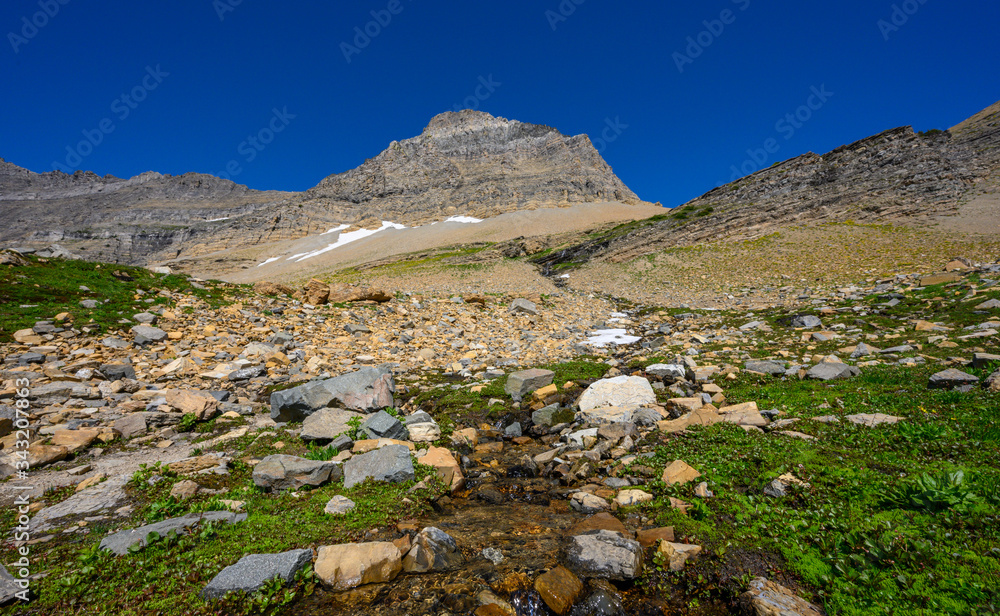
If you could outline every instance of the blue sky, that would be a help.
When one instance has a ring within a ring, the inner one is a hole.
[[[1000,99],[999,3],[967,0],[845,1],[820,3],[719,0],[695,3],[612,2],[593,0],[434,2],[427,0],[366,0],[277,2],[262,0],[152,0],[142,2],[64,0],[6,0],[0,8],[2,95],[0,99],[0,157],[38,172],[75,168],[126,177],[150,170],[176,174],[192,171],[230,175],[234,181],[259,189],[305,190],[329,174],[352,169],[393,141],[417,135],[435,113],[475,106],[497,116],[553,126],[567,134],[588,133],[616,172],[641,198],[675,206],[741,174],[810,151],[820,153],[892,127],[947,128]]]

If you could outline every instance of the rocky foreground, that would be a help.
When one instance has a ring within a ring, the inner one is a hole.
[[[823,564],[828,583],[767,541],[805,541],[797,552],[846,550],[808,540],[831,530],[811,517],[850,476],[834,473],[832,446],[863,470],[895,438],[930,424],[926,414],[954,414],[972,404],[978,421],[996,420],[1000,265],[959,262],[936,274],[902,276],[800,296],[792,309],[746,313],[639,307],[569,292],[548,297],[427,296],[314,282],[298,291],[271,284],[236,292],[217,308],[197,295],[167,290],[138,294],[116,330],[99,332],[73,318],[77,305],[17,333],[4,345],[0,416],[3,502],[30,499],[30,539],[7,539],[8,563],[26,546],[33,556],[31,604],[18,603],[14,569],[3,576],[2,597],[18,613],[217,613],[255,609],[282,613],[595,614],[678,613],[822,614],[827,603],[874,573],[850,561]],[[975,571],[939,613],[963,613],[961,606],[996,606],[997,555],[982,548],[990,534],[966,539],[969,554],[949,557]],[[995,524],[998,509],[987,489],[932,507]],[[889,605],[945,596],[918,584],[919,571],[906,569]],[[919,450],[931,459],[956,460],[990,478],[982,460],[956,445],[954,451]],[[927,398],[855,397],[882,378]],[[935,438],[977,438],[988,459],[996,438],[955,426]],[[122,588],[118,605],[83,588]],[[866,477],[892,494],[903,480]],[[890,456],[873,463],[894,474],[901,459]],[[897,500],[891,511],[925,511],[910,501]],[[864,552],[896,549],[883,537]]]

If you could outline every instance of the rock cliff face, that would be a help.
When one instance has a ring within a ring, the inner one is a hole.
[[[456,213],[484,218],[515,210],[596,201],[614,201],[629,204],[642,202],[612,171],[585,135],[568,137],[549,127],[497,118],[483,112],[467,111],[442,113],[434,118],[420,136],[391,144],[385,151],[353,170],[325,178],[320,184],[302,195],[303,203],[320,205],[337,213],[346,222],[385,220],[414,224]]]
[[[980,184],[995,179],[1000,155],[1000,102],[949,131],[930,131],[926,134],[915,133],[911,127],[895,128],[839,148],[820,156],[809,152],[715,189],[687,203],[658,220],[613,237],[601,237],[539,260],[545,265],[599,259],[623,261],[672,247],[723,239],[756,239],[784,225],[831,221],[888,222],[938,215],[953,211],[960,199]]]
[[[66,242],[84,256],[113,262],[142,263],[151,256],[175,253],[191,242],[210,235],[226,220],[275,207],[287,197],[288,193],[255,191],[241,185],[209,175],[191,173],[176,177],[149,172],[127,179],[81,172],[70,175],[56,171],[38,174],[0,159],[0,241],[12,245],[22,242]]]
[[[326,178],[314,188],[303,193],[260,192],[213,176],[193,173],[175,177],[149,172],[126,180],[82,171],[69,175],[59,172],[37,174],[0,160],[0,242],[7,244],[60,242],[84,257],[107,261],[141,264],[314,235],[341,224],[378,226],[382,219],[412,226],[458,214],[486,218],[510,211],[597,201],[617,201],[631,205],[643,202],[616,177],[585,135],[566,137],[553,128],[497,118],[483,112],[463,111],[436,115],[420,136],[391,144],[384,152],[355,169]]]

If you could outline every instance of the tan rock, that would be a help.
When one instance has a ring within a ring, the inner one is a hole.
[[[652,547],[657,545],[662,541],[674,542],[674,531],[673,527],[663,527],[637,531],[636,538],[644,548]]]
[[[567,614],[583,591],[583,584],[579,577],[567,569],[561,566],[557,566],[539,577],[535,582],[534,587],[548,607],[554,612],[560,616]]]
[[[701,408],[704,404],[703,400],[699,397],[691,397],[687,398],[672,398],[667,401],[665,406],[668,411],[672,411],[683,414],[693,412]]]
[[[153,373],[161,376],[172,375],[178,376],[189,375],[197,373],[202,368],[188,357],[183,357],[174,360]],[[180,339],[180,335],[174,339]],[[168,332],[168,337],[171,335]]]
[[[678,509],[682,514],[687,515],[687,511],[693,506],[690,503],[674,497],[668,497],[668,503],[672,509]]]
[[[790,589],[762,578],[756,578],[750,581],[748,590],[739,596],[737,603],[743,612],[757,616],[823,616],[825,612],[820,608],[795,595]]]
[[[605,512],[599,512],[588,517],[575,524],[563,533],[567,536],[574,536],[584,534],[588,534],[595,531],[604,530],[620,533],[624,536],[631,537],[631,532],[623,525],[621,521],[609,513]]]
[[[764,426],[768,424],[767,420],[760,414],[756,402],[745,403],[724,407],[719,410],[723,421],[743,426]]]
[[[691,426],[700,425],[707,426],[724,421],[724,418],[713,405],[707,405],[693,412],[674,420],[668,420],[657,422],[658,429],[664,432],[679,432]]]
[[[76,486],[75,491],[79,492],[100,483],[106,479],[107,475],[103,473],[98,473],[82,481]]]
[[[207,392],[180,390],[165,390],[161,392],[169,406],[184,414],[194,414],[199,421],[204,421],[212,418],[218,411],[218,401]]]
[[[392,295],[381,289],[369,287],[355,287],[345,284],[335,284],[330,286],[329,302],[334,303],[339,303],[365,301],[386,302],[392,300]]]
[[[47,445],[37,442],[29,446],[27,451],[29,468],[35,468],[56,462],[64,459],[69,455],[69,451],[66,447],[55,445]]]
[[[292,289],[284,285],[272,282],[261,281],[254,284],[254,291],[261,295],[282,295],[280,294],[290,295],[293,293]]]
[[[948,273],[943,273],[926,276],[920,279],[920,286],[924,287],[938,284],[942,284],[956,282],[962,279],[962,275],[950,272]]]
[[[667,541],[661,541],[658,550],[662,554],[666,557],[670,570],[674,571],[678,571],[682,570],[686,561],[690,558],[695,556],[702,551],[702,547],[697,545],[689,544],[680,544]]]
[[[324,282],[314,278],[308,282],[303,292],[304,298],[306,303],[316,306],[322,305],[327,303],[330,297],[330,286]]]
[[[613,502],[620,507],[625,507],[653,501],[654,499],[653,495],[638,489],[627,489],[619,491]]]
[[[38,345],[42,343],[43,338],[34,332],[31,328],[16,331],[13,335],[14,340],[20,344],[33,345]]]
[[[432,466],[436,469],[437,474],[446,486],[450,486],[451,491],[455,492],[462,489],[465,484],[464,477],[460,465],[449,450],[445,448],[431,446],[424,456],[418,460],[420,463]]]
[[[196,482],[189,480],[183,480],[176,483],[171,489],[169,495],[179,501],[184,501],[196,495],[200,488],[200,487]]]
[[[408,447],[411,451],[415,451],[415,444],[411,442],[385,438],[378,439],[367,439],[356,441],[352,449],[352,453],[357,454],[366,453],[390,445],[403,445]]]
[[[930,322],[922,320],[917,320],[914,324],[915,331],[951,331],[951,328],[943,326]]]
[[[699,472],[681,460],[676,460],[668,465],[663,472],[662,479],[668,486],[687,483],[701,476]]]
[[[389,582],[400,573],[402,556],[399,549],[392,542],[369,542],[364,543],[323,546],[319,548],[314,568],[316,574],[323,584],[335,590],[345,590],[365,584]]]
[[[77,430],[58,430],[52,435],[51,444],[53,445],[65,447],[69,453],[76,453],[90,446],[101,435],[101,430],[95,429],[82,428]]]
[[[467,428],[454,431],[452,435],[452,443],[456,445],[466,445],[473,448],[478,444],[478,431],[474,428]]]
[[[558,389],[554,383],[538,389],[532,392],[532,397],[536,400],[543,400],[551,395],[558,394]]]
[[[222,462],[221,458],[211,455],[205,455],[186,459],[168,464],[169,470],[180,475],[189,474],[219,466]]]

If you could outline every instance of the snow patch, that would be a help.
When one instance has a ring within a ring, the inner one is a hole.
[[[608,329],[604,330],[595,330],[592,334],[583,344],[596,347],[603,347],[609,344],[624,345],[632,344],[639,341],[641,337],[628,335],[627,330],[623,329]]]
[[[448,218],[443,222],[453,222],[471,224],[475,224],[483,222],[483,220],[469,216],[463,216],[453,216]]]
[[[273,258],[269,258],[265,261],[257,265],[257,267],[263,266],[278,260],[281,258],[279,257],[271,257]]]
[[[321,234],[321,235],[325,235],[336,232],[339,232],[349,228],[350,225],[344,224],[340,225]]]
[[[222,217],[224,218],[219,218],[207,220],[204,222],[215,222],[228,220],[231,218],[229,217]]]
[[[295,254],[287,259],[299,262],[320,255],[352,242],[365,238],[387,229],[407,229],[404,225],[399,224],[387,221],[382,221],[382,226],[378,229],[372,230],[362,229],[350,232],[340,232],[335,242],[321,249],[310,252]]]

